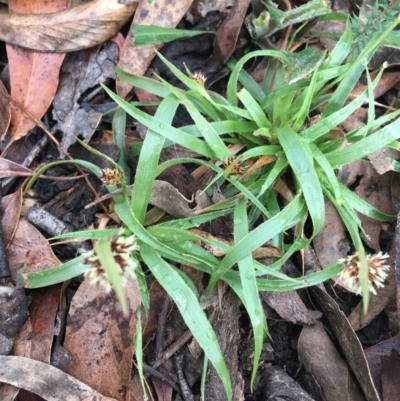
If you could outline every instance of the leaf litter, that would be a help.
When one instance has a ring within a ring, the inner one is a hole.
[[[18,270],[41,271],[61,263],[58,258],[71,258],[70,254],[52,250],[45,235],[22,217],[22,190],[2,198],[2,224],[12,278],[1,283],[1,318],[11,314],[16,321],[14,326],[2,326],[1,334],[8,339],[3,348],[1,381],[0,392],[2,399],[12,401],[18,393],[16,386],[50,400],[71,396],[78,400],[121,400],[140,399],[144,393],[130,376],[137,373],[132,362],[140,301],[138,283],[132,282],[127,293],[130,314],[125,317],[115,296],[101,294],[85,280],[73,282],[74,290],[59,286],[32,291],[28,318],[26,297],[21,290]],[[398,366],[398,335],[387,341],[389,329],[371,337],[370,330],[378,330],[374,320],[385,318],[384,311],[392,301],[396,304],[396,274],[392,267],[386,288],[373,295],[368,313],[361,319],[361,303],[342,288],[328,284],[327,289],[337,302],[320,289],[312,289],[313,299],[320,306],[315,310],[304,290],[278,293],[261,292],[270,326],[272,357],[263,349],[259,385],[254,395],[250,395],[248,386],[253,354],[249,325],[241,310],[239,298],[225,288],[218,288],[219,305],[209,306],[207,312],[228,363],[235,400],[256,399],[257,395],[269,396],[274,392],[307,400],[318,399],[318,391],[308,395],[299,385],[308,374],[316,377],[324,398],[335,400],[347,395],[353,400],[379,400],[379,394],[387,394],[392,383],[389,366]],[[27,50],[8,51],[12,95],[39,120],[52,104],[54,132],[62,131],[61,143],[67,150],[75,141],[74,134],[89,143],[97,131],[104,131],[101,112],[86,106],[106,102],[94,89],[101,83],[114,80],[118,53],[115,45],[107,44],[99,51],[79,50],[102,44],[116,34],[136,9],[136,2],[119,3],[96,0],[78,8],[48,16],[42,11],[36,16],[7,15],[0,29],[0,38],[9,46],[20,46]],[[157,375],[148,366],[157,399],[172,399],[173,390],[168,380],[180,384],[183,397],[190,397],[185,390],[200,381],[203,356],[186,352],[185,327],[176,307],[169,302],[164,317],[153,315],[153,325],[159,329],[154,343],[149,332],[144,338],[149,342],[144,357],[158,359],[168,345],[177,343],[185,358],[167,359]],[[367,202],[386,214],[396,214],[396,176],[392,162],[398,158],[395,152],[369,156],[370,162],[355,162],[340,169],[341,181]],[[155,214],[191,218],[212,203],[197,180],[191,178],[191,171],[182,165],[169,171],[161,181],[155,181],[150,203],[156,206]],[[312,243],[317,259],[306,253],[303,264],[325,267],[351,252],[347,233],[328,201],[324,227]],[[245,10],[235,14],[239,2],[230,5],[222,1],[216,5],[196,3],[182,23],[192,23],[218,9],[228,14],[225,24],[234,19],[232,32],[219,31],[216,42],[224,45],[215,47],[209,63],[220,67],[234,51],[240,51],[237,41]],[[132,24],[157,24],[170,27],[176,26],[190,7],[191,0],[177,8],[175,2],[156,0],[155,7],[140,1]],[[389,263],[394,267],[399,242],[392,226],[359,214],[364,231],[364,243],[377,253],[392,241]],[[129,72],[144,75],[155,55],[151,49],[134,47],[130,28],[118,64]],[[89,188],[83,187],[79,190],[73,185],[60,191],[59,201],[65,207],[58,217],[68,223],[68,214],[90,203],[82,196]],[[10,142],[25,137],[34,125],[23,109],[12,106]],[[34,171],[20,164],[11,147],[6,159],[1,159],[2,176],[28,176]],[[225,400],[225,391],[215,370],[210,368],[205,383],[207,398]],[[71,358],[64,368],[67,373],[49,366],[55,332],[65,339],[53,347]],[[373,93],[377,97],[395,88],[399,74],[385,74]],[[319,320],[321,313],[329,320],[345,358],[339,355]],[[232,228],[228,218],[223,218],[224,229],[215,227],[207,239],[217,241],[222,232],[227,236]],[[63,309],[68,294],[70,310],[60,329],[55,327],[57,309]],[[0,129],[6,134],[9,119],[8,102],[3,102],[0,109]],[[150,291],[150,302],[158,310],[165,302],[164,291]],[[126,98],[132,86],[117,79],[117,92]],[[89,19],[85,34],[79,32],[82,15],[97,14]],[[359,330],[364,345],[377,344],[364,351],[354,330]],[[49,148],[45,156],[47,160],[58,156],[56,148]],[[355,124],[366,124],[366,113],[362,112]],[[393,319],[391,333],[398,333],[398,320]],[[101,212],[97,202],[93,207],[92,218]],[[24,64],[16,58],[22,56],[32,60]],[[73,170],[61,170],[55,174],[73,174]],[[26,400],[29,394],[21,392],[18,399]],[[262,259],[281,256],[273,253],[265,255]],[[63,53],[72,51],[62,65]],[[183,50],[190,48],[190,42],[183,41]],[[195,282],[204,290],[201,277]],[[137,160],[127,160],[132,169]],[[76,227],[84,228],[84,217]],[[48,187],[62,186],[59,180]],[[290,341],[298,343],[297,347],[287,345]],[[292,275],[298,270],[287,266]],[[38,52],[49,51],[50,58]],[[215,253],[214,257],[223,257],[224,253]],[[201,229],[192,233],[202,236]],[[277,323],[283,319],[283,330]],[[24,322],[19,336],[14,337]],[[38,111],[33,110],[31,104],[39,107]],[[287,383],[284,390],[278,383]],[[374,352],[384,356],[381,361]],[[344,361],[352,367],[352,374]],[[337,306],[338,301],[346,315]],[[231,246],[227,237],[225,245]]]

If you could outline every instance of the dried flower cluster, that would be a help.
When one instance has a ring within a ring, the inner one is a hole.
[[[224,168],[228,170],[228,176],[232,176],[239,175],[243,174],[246,170],[247,168],[241,162],[241,158],[240,156],[235,158],[233,155],[232,157],[226,158],[223,162],[223,164]]]
[[[134,254],[134,252],[139,250],[139,246],[137,244],[135,234],[127,237],[116,235],[110,241],[112,253],[119,270],[118,272],[121,276],[122,286],[125,287],[129,278],[135,276],[135,271],[139,263]],[[89,280],[91,284],[97,287],[99,291],[101,290],[108,293],[112,290],[110,280],[100,262],[95,250],[91,250],[83,253],[84,259],[83,263],[89,266],[88,270],[84,274]]]
[[[381,288],[385,286],[385,281],[388,275],[388,271],[390,267],[387,263],[386,259],[388,259],[390,255],[380,252],[375,255],[366,255],[366,258],[368,266],[368,287],[371,292],[376,295],[376,289]],[[344,263],[343,269],[339,272],[336,284],[342,285],[346,288],[357,294],[361,294],[361,288],[359,276],[360,270],[360,262],[358,254],[354,254],[338,261]]]
[[[114,168],[115,169],[109,168],[103,168],[102,171],[101,178],[105,185],[117,185],[121,184],[124,180],[124,175],[122,171],[118,169]]]
[[[202,85],[204,85],[206,80],[206,78],[203,73],[198,72],[196,72],[191,75],[192,80]]]

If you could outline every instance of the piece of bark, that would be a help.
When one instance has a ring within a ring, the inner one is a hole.
[[[277,366],[271,366],[264,371],[260,383],[260,391],[265,401],[278,401],[282,400],[299,401],[314,401],[314,399],[282,369]]]
[[[13,293],[9,295],[5,293],[0,294],[0,355],[9,355],[14,343],[14,338],[28,318],[28,299],[23,288],[17,288]]]
[[[240,302],[234,292],[230,291],[223,297],[223,308],[217,310],[215,314],[213,327],[217,336],[221,349],[231,377],[233,393],[233,400],[237,401],[244,400],[244,392],[243,394],[244,381],[240,373],[238,363],[239,324],[240,311],[239,310]],[[207,373],[206,384],[206,401],[223,401],[227,400],[225,391],[221,381],[214,367],[210,366]]]

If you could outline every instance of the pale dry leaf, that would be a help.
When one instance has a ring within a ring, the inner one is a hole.
[[[0,356],[0,381],[24,389],[40,396],[49,401],[58,401],[62,400],[75,401],[82,401],[87,398],[95,396],[102,396],[91,388],[73,377],[50,365],[24,357],[16,356]]]
[[[123,5],[120,0],[95,0],[59,13],[45,14],[10,15],[2,14],[0,28],[0,40],[10,44],[35,51],[64,53],[92,47],[103,43],[112,38],[131,17],[137,6],[137,0],[125,1]]]
[[[195,214],[200,210],[210,205],[211,203],[206,193],[198,191],[195,196],[196,207],[190,208],[189,204],[193,202],[193,200],[185,198],[181,193],[181,192],[168,182],[159,180],[155,180],[149,202],[150,204],[163,210],[175,217],[187,217]]]

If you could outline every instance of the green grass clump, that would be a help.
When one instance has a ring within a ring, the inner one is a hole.
[[[368,84],[368,89],[352,101],[347,99],[374,53],[397,23],[393,22],[385,31],[374,34],[354,62],[345,62],[353,45],[353,33],[350,22],[331,54],[316,53],[308,49],[295,55],[275,50],[262,50],[251,52],[237,62],[231,58],[227,64],[232,70],[226,89],[226,97],[206,89],[200,79],[184,74],[159,54],[161,59],[187,89],[178,89],[162,79],[156,80],[130,75],[119,69],[118,75],[132,85],[157,95],[162,99],[153,117],[105,88],[108,94],[121,108],[114,120],[116,142],[123,145],[125,112],[149,128],[142,145],[132,191],[124,180],[108,189],[123,188],[122,195],[115,196],[115,211],[124,224],[127,236],[133,233],[137,238],[136,257],[156,278],[175,302],[188,326],[221,377],[229,400],[233,397],[228,371],[214,332],[200,305],[200,295],[187,275],[176,267],[183,263],[210,275],[208,295],[219,279],[225,281],[239,296],[249,315],[254,331],[255,345],[253,383],[266,331],[266,322],[258,291],[289,291],[322,283],[338,273],[342,263],[337,263],[319,272],[293,279],[280,272],[280,267],[296,252],[307,246],[322,228],[325,216],[324,196],[332,201],[347,228],[356,252],[360,255],[360,278],[365,309],[368,304],[369,295],[366,257],[360,235],[362,228],[356,211],[381,221],[389,221],[395,218],[376,210],[341,184],[336,178],[335,169],[366,156],[386,146],[399,147],[396,141],[400,136],[400,110],[375,119],[373,93],[381,74]],[[219,186],[223,189],[226,200],[209,208],[201,215],[164,220],[146,228],[145,222],[154,181],[161,172],[172,164],[195,163],[212,169]],[[44,272],[25,274],[26,286],[32,288],[66,280],[87,271],[82,255],[73,260]],[[234,245],[201,237],[189,230],[218,217],[233,214]],[[345,138],[337,139],[329,134],[366,101],[370,101],[367,125],[346,134]],[[269,57],[269,66],[263,83],[259,85],[243,69],[245,62],[256,57]],[[176,159],[159,164],[159,157],[163,147],[178,144],[199,154],[201,158]],[[264,266],[252,257],[252,252],[268,242],[285,253],[270,266]],[[62,237],[109,239],[119,233],[116,229],[86,231],[63,235]],[[184,105],[195,124],[178,128],[172,127],[172,121],[179,105]],[[267,155],[270,161],[241,179],[232,172],[238,163],[244,168]],[[284,202],[272,186],[280,179],[286,181],[293,189],[294,196]],[[212,243],[227,253],[220,261],[196,243],[200,241]],[[230,144],[244,144],[240,157],[230,164]],[[103,243],[98,250],[102,261],[110,260],[112,250]],[[137,276],[140,282],[144,305],[148,310],[148,294],[141,272]],[[118,281],[114,276],[112,284],[123,304],[127,306]],[[76,161],[100,177],[102,173],[98,167],[82,161]],[[324,110],[314,125],[308,124],[317,107]],[[304,237],[303,229],[308,218],[313,223],[309,238]],[[127,173],[124,152],[119,164],[115,164],[116,170]],[[292,228],[294,233],[290,242],[284,234]],[[32,181],[46,169],[49,165],[39,171]]]

